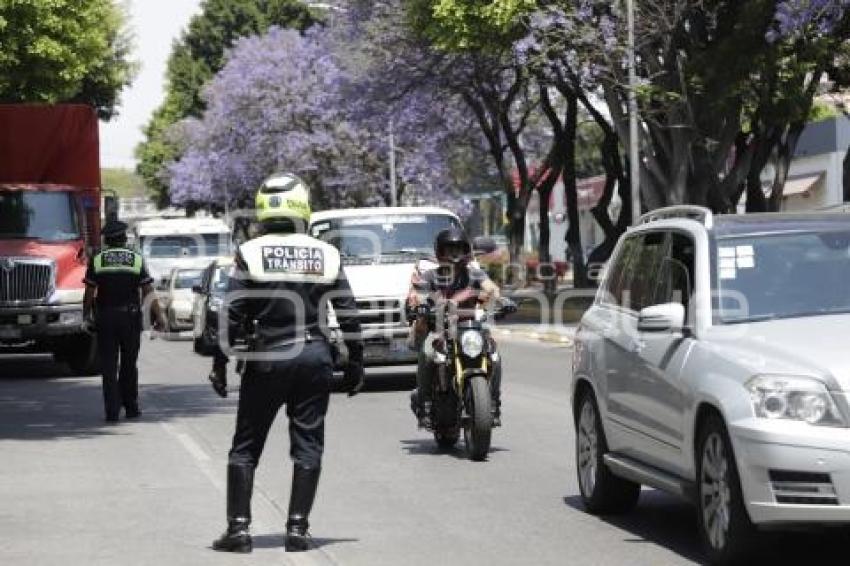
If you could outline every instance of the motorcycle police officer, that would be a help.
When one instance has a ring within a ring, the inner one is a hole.
[[[250,505],[254,476],[269,430],[279,409],[285,404],[289,420],[290,454],[294,464],[285,543],[286,551],[305,551],[308,545],[308,519],[317,489],[324,443],[324,420],[328,406],[333,367],[332,352],[326,337],[327,303],[331,302],[341,329],[344,333],[349,354],[343,385],[352,396],[363,386],[362,345],[354,300],[342,269],[339,252],[331,245],[305,235],[310,211],[307,185],[294,175],[280,174],[265,180],[256,197],[257,218],[265,235],[250,240],[240,246],[236,256],[236,265],[228,287],[228,339],[231,344],[240,328],[250,325],[249,351],[240,388],[235,435],[229,455],[227,482],[227,531],[212,544],[215,550],[233,552],[252,552],[252,542],[249,529],[251,518]]]
[[[141,306],[153,294],[152,279],[148,273],[140,254],[126,248],[126,223],[111,219],[104,227],[103,234],[105,249],[90,260],[84,281],[86,288],[84,298],[84,327],[90,332],[96,329],[98,336],[97,341],[103,377],[102,383],[106,422],[117,422],[122,405],[127,418],[137,418],[141,413],[138,403],[138,373],[136,365],[139,351],[142,326]],[[164,318],[157,301],[153,299],[152,304],[156,328],[165,328]]]

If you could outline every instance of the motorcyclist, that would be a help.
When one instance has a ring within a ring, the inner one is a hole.
[[[268,433],[278,411],[284,403],[289,420],[290,454],[294,463],[285,542],[286,551],[302,551],[308,548],[308,519],[317,489],[324,446],[324,421],[328,406],[334,359],[327,337],[327,304],[332,303],[349,351],[343,386],[353,395],[363,386],[362,344],[354,299],[342,268],[339,253],[333,246],[305,235],[310,212],[306,185],[294,175],[280,174],[266,180],[257,195],[257,216],[266,234],[242,244],[239,248],[228,287],[228,337],[231,344],[238,333],[248,325],[247,337],[249,354],[242,378],[233,443],[229,455],[227,484],[227,531],[212,544],[215,550],[233,552],[251,552],[252,544],[249,528],[251,517],[250,505],[254,476]]]
[[[482,269],[472,265],[472,246],[466,234],[460,228],[450,228],[440,232],[435,239],[434,250],[438,264],[435,268],[414,271],[407,300],[408,306],[414,308],[429,298],[434,302],[447,300],[455,303],[457,307],[464,309],[473,308],[477,304],[486,304],[500,297],[499,288]],[[418,317],[411,329],[411,346],[418,351],[417,388],[412,394],[411,403],[415,410],[420,428],[431,429],[432,384],[436,369],[434,364],[426,355],[422,346],[429,331],[427,320]],[[494,362],[494,370],[491,379],[491,387],[493,426],[501,426],[500,394],[501,362],[497,358]]]

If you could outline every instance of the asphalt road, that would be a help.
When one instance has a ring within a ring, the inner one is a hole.
[[[407,403],[411,375],[373,371],[368,391],[355,398],[333,396],[327,426],[328,442],[318,500],[312,518],[313,552],[287,556],[281,548],[290,477],[285,417],[282,413],[269,439],[258,474],[254,502],[256,552],[249,556],[219,554],[208,547],[224,526],[226,456],[234,423],[236,392],[224,401],[215,396],[205,381],[208,362],[191,354],[189,341],[145,341],[140,362],[143,419],[110,427],[102,422],[99,379],[62,377],[63,369],[39,358],[3,358],[0,368],[0,564],[53,565],[339,564],[344,565],[517,565],[692,564],[700,557],[693,510],[686,504],[656,491],[644,490],[638,510],[626,517],[602,519],[584,513],[577,495],[573,457],[574,443],[568,399],[569,348],[512,338],[501,340],[505,367],[503,428],[495,432],[492,455],[483,464],[465,460],[462,450],[440,453],[427,433],[417,431]],[[764,548],[772,563],[797,563],[847,549],[847,536],[802,534],[765,539]]]

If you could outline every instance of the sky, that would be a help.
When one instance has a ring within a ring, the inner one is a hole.
[[[144,138],[141,129],[148,121],[154,110],[164,99],[164,78],[167,59],[170,53],[173,40],[177,38],[192,16],[199,11],[201,0],[126,0],[130,13],[130,23],[135,39],[134,59],[140,62],[141,67],[133,84],[122,92],[118,116],[109,122],[101,122],[100,145],[101,163],[103,167],[135,167],[134,147]]]

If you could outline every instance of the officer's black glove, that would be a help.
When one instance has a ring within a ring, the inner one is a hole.
[[[365,383],[365,372],[362,363],[356,362],[351,362],[345,367],[342,384],[342,390],[347,392],[349,397],[357,395],[361,390]]]
[[[226,366],[227,365],[215,364],[214,365],[208,377],[214,390],[219,396],[223,398],[227,397],[227,389]]]

